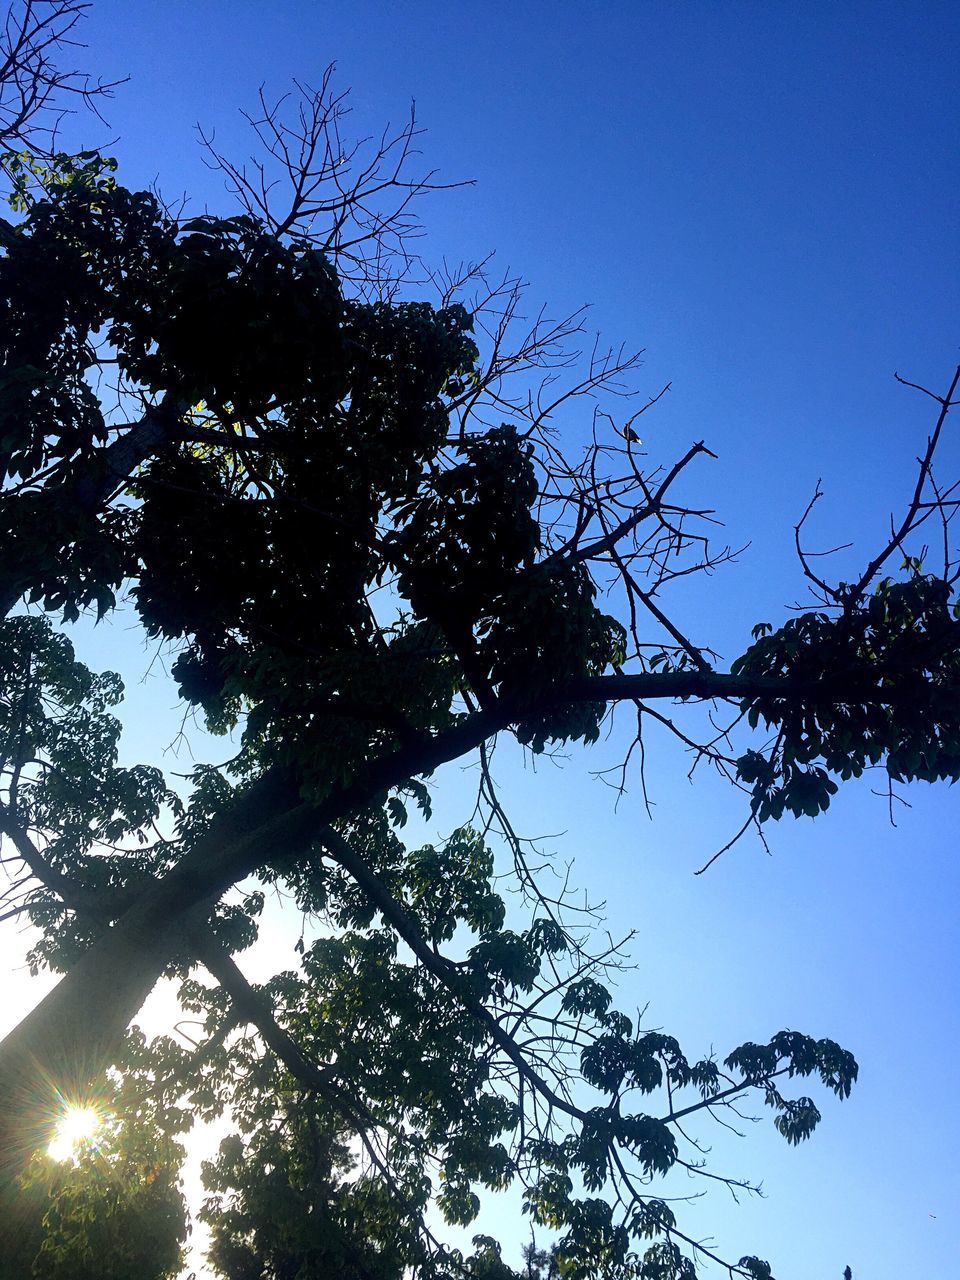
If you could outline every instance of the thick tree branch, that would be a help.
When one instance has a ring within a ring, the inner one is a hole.
[[[285,1065],[293,1077],[307,1088],[318,1093],[329,1101],[354,1125],[361,1120],[359,1108],[347,1100],[330,1073],[306,1057],[292,1037],[276,1022],[270,1000],[250,985],[228,951],[215,937],[206,924],[189,929],[187,936],[193,953],[227,994],[240,1018],[256,1026],[266,1044]],[[369,1123],[371,1117],[365,1116],[365,1123]]]
[[[36,879],[59,896],[69,907],[80,907],[104,917],[104,905],[101,894],[87,892],[72,879],[62,874],[52,867],[30,837],[28,832],[19,824],[8,806],[0,804],[0,832],[10,840],[22,860]]]
[[[52,485],[39,495],[37,501],[53,512],[68,509],[82,517],[93,518],[105,509],[118,488],[130,480],[138,466],[177,438],[177,425],[184,407],[166,396],[159,405],[148,407],[142,418],[111,443],[98,451],[68,476],[62,484]],[[6,617],[33,582],[33,565],[7,563],[0,565],[0,617]],[[17,502],[17,497],[9,498],[5,501]]]
[[[354,852],[344,838],[331,828],[324,828],[319,835],[319,841],[334,860],[349,874],[426,969],[446,987],[472,1016],[482,1024],[490,1037],[511,1061],[521,1076],[551,1107],[581,1121],[588,1120],[587,1113],[562,1097],[533,1069],[528,1058],[512,1037],[481,1002],[471,995],[465,984],[464,976],[454,964],[436,952],[425,940],[416,922],[359,855]]]

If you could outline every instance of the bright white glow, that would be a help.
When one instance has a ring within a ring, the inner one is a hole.
[[[71,1106],[67,1109],[57,1125],[55,1135],[48,1147],[49,1156],[58,1161],[71,1159],[78,1144],[93,1137],[102,1122],[101,1115],[92,1107]]]

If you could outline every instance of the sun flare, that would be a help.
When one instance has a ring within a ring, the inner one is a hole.
[[[50,1156],[57,1161],[67,1160],[73,1155],[77,1145],[92,1138],[102,1122],[102,1117],[93,1106],[70,1106],[65,1111],[57,1125],[55,1134],[47,1149]]]

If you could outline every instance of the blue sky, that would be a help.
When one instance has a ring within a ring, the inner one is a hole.
[[[559,314],[588,301],[605,336],[648,349],[639,384],[645,395],[674,384],[642,429],[652,457],[668,462],[700,437],[719,455],[691,484],[725,519],[724,541],[751,545],[739,561],[681,601],[686,628],[734,658],[757,620],[777,621],[805,591],[792,554],[792,528],[822,476],[826,493],[814,531],[822,546],[853,539],[866,553],[912,485],[911,465],[931,421],[929,401],[894,384],[893,371],[942,390],[958,360],[958,90],[951,59],[960,33],[960,11],[948,4],[632,3],[628,4],[276,2],[96,0],[85,28],[89,64],[106,76],[131,74],[108,111],[123,181],[225,207],[217,179],[204,168],[191,129],[215,126],[220,147],[239,156],[249,147],[236,108],[253,103],[259,83],[281,93],[294,75],[314,83],[335,59],[341,86],[353,86],[358,132],[400,121],[416,97],[425,166],[477,185],[435,196],[424,207],[426,256],[477,257],[490,251],[531,280],[531,297]],[[809,1144],[792,1151],[764,1125],[714,1146],[724,1170],[762,1180],[768,1197],[735,1205],[719,1191],[687,1209],[687,1223],[729,1253],[770,1257],[779,1280],[837,1280],[848,1262],[858,1280],[949,1274],[960,1249],[959,1126],[950,1093],[960,1041],[957,993],[957,795],[945,787],[910,790],[894,831],[869,783],[845,789],[826,817],[771,830],[772,858],[746,840],[700,879],[691,874],[739,825],[739,808],[718,784],[688,785],[684,759],[666,748],[653,764],[654,822],[632,792],[614,812],[612,795],[587,774],[615,758],[616,742],[563,768],[509,769],[514,814],[525,833],[566,833],[554,845],[595,899],[607,899],[612,932],[638,931],[621,997],[698,1054],[789,1027],[838,1039],[857,1054],[863,1075],[850,1103],[824,1106],[824,1124]],[[137,705],[129,753],[158,758],[158,725],[174,697],[159,679],[137,685],[145,660],[128,633],[99,631],[84,647],[91,665],[124,667]],[[437,824],[462,820],[463,783],[451,775]],[[947,460],[960,467],[960,447],[951,440]]]

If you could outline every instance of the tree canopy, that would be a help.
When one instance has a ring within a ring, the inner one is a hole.
[[[593,743],[616,706],[666,728],[744,791],[745,829],[826,810],[840,783],[878,765],[893,783],[960,777],[960,613],[949,533],[954,487],[934,480],[933,464],[960,373],[942,396],[904,513],[854,581],[828,581],[796,540],[811,606],[775,626],[760,622],[728,670],[668,614],[670,584],[723,562],[708,540],[710,514],[677,496],[691,466],[710,452],[698,441],[672,464],[650,465],[639,443],[630,380],[636,356],[597,348],[579,367],[570,358],[583,318],[521,325],[516,283],[489,279],[484,268],[417,279],[403,237],[411,197],[432,184],[406,175],[414,123],[368,158],[330,144],[342,101],[327,84],[303,95],[292,125],[267,103],[259,137],[291,194],[217,156],[240,204],[226,216],[179,217],[151,193],[126,190],[109,158],[11,150],[5,158],[13,211],[0,227],[0,526],[6,551],[0,569],[0,834],[15,870],[5,909],[40,929],[32,960],[65,976],[0,1047],[0,1144],[10,1233],[36,1212],[37,1156],[58,1100],[114,1088],[118,1152],[99,1157],[123,1185],[124,1213],[161,1190],[173,1254],[117,1260],[116,1274],[168,1275],[183,1235],[175,1188],[177,1122],[229,1112],[237,1129],[207,1171],[213,1264],[227,1277],[510,1275],[496,1242],[478,1236],[472,1256],[443,1245],[436,1222],[472,1223],[482,1189],[521,1188],[523,1211],[555,1240],[554,1263],[564,1276],[694,1277],[711,1261],[758,1280],[772,1270],[755,1256],[719,1260],[689,1234],[655,1184],[677,1167],[705,1174],[683,1125],[754,1097],[790,1144],[807,1138],[820,1120],[819,1096],[849,1096],[858,1064],[838,1043],[788,1030],[702,1059],[615,1008],[609,979],[618,962],[566,895],[550,897],[512,829],[489,756],[499,734],[538,754],[572,742]],[[76,661],[68,626],[87,610],[105,619],[124,597],[147,635],[174,648],[179,697],[232,743],[227,764],[198,767],[182,788],[151,767],[118,764],[120,681]],[[312,925],[297,969],[252,986],[234,958],[254,941],[265,892],[278,886]],[[441,843],[405,842],[410,813],[430,814],[429,780],[445,763],[477,759],[477,809]],[[195,1046],[167,1037],[150,1044],[126,1029],[161,976],[179,979],[182,1002],[204,1028]],[[555,422],[571,406],[594,414],[585,448],[569,448]],[[49,1261],[120,1249],[76,1230]],[[91,1193],[81,1164],[45,1201],[57,1207]],[[942,563],[920,557],[917,531],[933,520],[944,530]],[[506,848],[523,907],[509,909],[497,847]],[[111,1216],[96,1208],[91,1218],[109,1237]],[[704,731],[704,703],[722,727]]]

